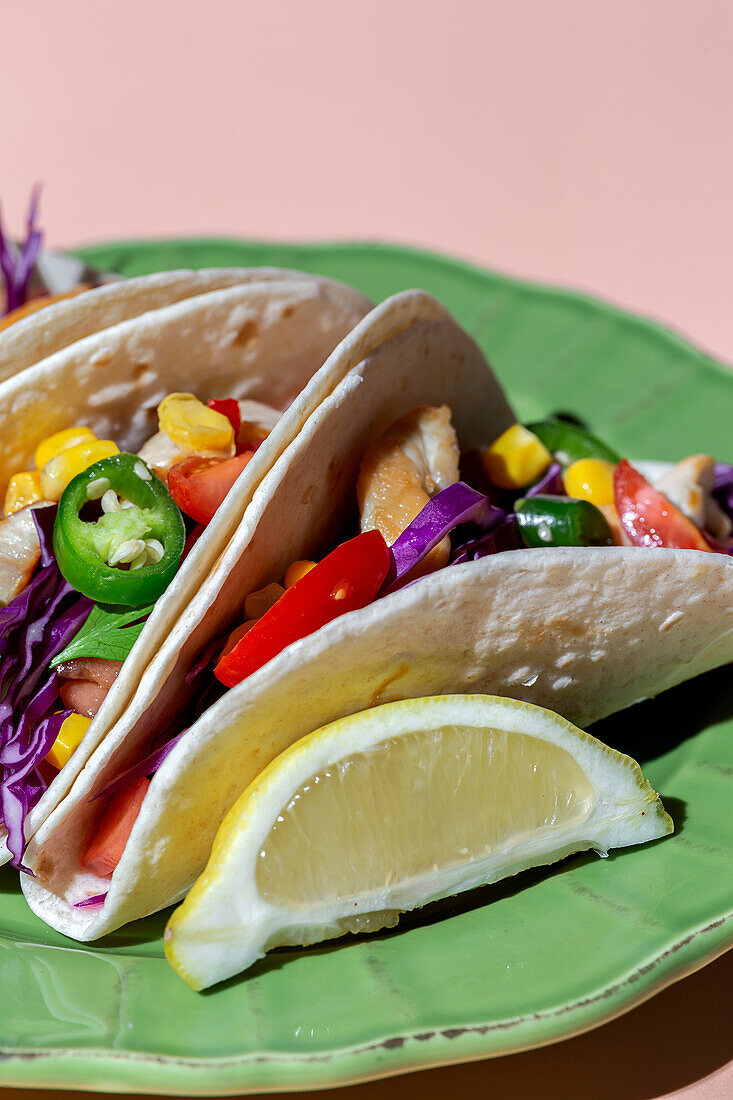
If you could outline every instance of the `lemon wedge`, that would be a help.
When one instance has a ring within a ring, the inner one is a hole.
[[[247,968],[274,946],[309,944],[350,932],[371,931],[396,924],[400,913],[538,865],[548,864],[579,850],[594,849],[605,856],[609,848],[641,843],[670,833],[674,825],[637,764],[548,710],[517,701],[489,696],[465,695],[415,699],[387,704],[331,723],[297,742],[269,765],[234,804],[217,833],[208,866],[165,928],[165,952],[174,969],[192,988],[203,989]]]

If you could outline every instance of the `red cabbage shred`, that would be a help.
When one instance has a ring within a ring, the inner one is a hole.
[[[499,508],[492,505],[488,497],[459,480],[438,493],[429,501],[390,547],[391,565],[381,593],[387,594],[450,532],[460,525],[471,523],[477,526],[485,533],[505,519],[505,513]]]
[[[52,551],[52,535],[56,505],[33,510],[41,547],[41,559],[32,580],[10,604],[0,610],[0,798],[0,818],[8,833],[7,842],[15,867],[24,870],[21,860],[25,844],[24,829],[25,818],[47,787],[39,767],[57,737],[61,725],[69,710],[57,714],[59,677],[49,666],[50,661],[71,641],[88,617],[93,605],[92,601],[78,594],[61,576]]]
[[[41,248],[42,234],[36,225],[40,195],[40,187],[36,186],[32,192],[27,217],[26,238],[16,250],[5,235],[0,221],[0,270],[5,288],[6,303],[5,312],[9,313],[25,304],[35,263]]]

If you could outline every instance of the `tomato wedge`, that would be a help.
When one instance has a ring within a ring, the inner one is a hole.
[[[241,426],[241,416],[238,400],[231,398],[224,399],[213,399],[208,401],[208,407],[221,414],[227,417],[232,425],[234,433],[235,440],[237,440]]]
[[[692,549],[715,552],[698,527],[673,504],[651,486],[642,475],[624,459],[617,465],[614,476],[614,488],[615,506],[622,526],[635,546]]]
[[[150,784],[149,778],[141,777],[112,794],[82,854],[81,864],[84,869],[101,876],[111,875],[115,869],[120,860]]]
[[[252,457],[253,449],[223,461],[195,456],[183,460],[172,467],[168,474],[168,488],[171,496],[180,509],[199,524],[205,525],[209,523],[239,475]]]
[[[366,532],[339,546],[299,580],[284,592],[275,605],[253,625],[219,661],[214,671],[215,676],[230,689],[239,683],[292,643],[308,635],[344,613],[364,607],[373,601],[386,578],[390,563],[390,552],[381,532],[375,530]]]

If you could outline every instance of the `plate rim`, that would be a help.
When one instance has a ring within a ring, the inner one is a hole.
[[[107,1049],[80,1054],[73,1049],[57,1048],[39,1052],[30,1048],[0,1049],[0,1078],[4,1086],[126,1093],[132,1085],[138,1093],[154,1095],[215,1096],[263,1094],[308,1091],[366,1083],[425,1070],[525,1052],[582,1035],[631,1011],[670,985],[698,971],[733,947],[733,912],[726,913],[672,943],[627,974],[615,984],[580,1000],[525,1017],[426,1032],[415,1031],[306,1056],[295,1054],[252,1053],[232,1058],[190,1058]],[[588,1009],[589,1003],[607,1008],[568,1027],[560,1025],[560,1019]],[[609,994],[621,994],[663,964],[654,982],[639,985],[636,996],[614,1000]],[[520,1041],[487,1045],[487,1036],[505,1036],[514,1027],[520,1028]],[[547,1025],[542,1037],[522,1037],[527,1023]],[[687,951],[701,939],[711,941],[706,951]],[[434,1056],[428,1060],[411,1056],[429,1049]],[[664,962],[679,957],[679,963],[664,969]],[[148,1078],[143,1082],[136,1074],[143,1067]],[[726,935],[721,939],[716,935],[722,928]]]

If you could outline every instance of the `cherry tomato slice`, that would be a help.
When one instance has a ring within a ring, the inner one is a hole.
[[[339,546],[281,595],[276,604],[252,626],[218,662],[213,674],[230,689],[246,678],[292,643],[308,635],[344,613],[364,607],[375,599],[386,577],[390,563],[390,551],[380,531],[375,530],[366,532]]]
[[[693,549],[714,552],[698,527],[673,504],[650,485],[642,475],[624,459],[617,465],[614,476],[614,488],[615,506],[623,528],[635,546]]]
[[[224,461],[193,456],[173,466],[168,475],[168,488],[171,496],[181,510],[198,523],[204,525],[209,523],[241,472],[252,457],[253,451],[248,451]]]

